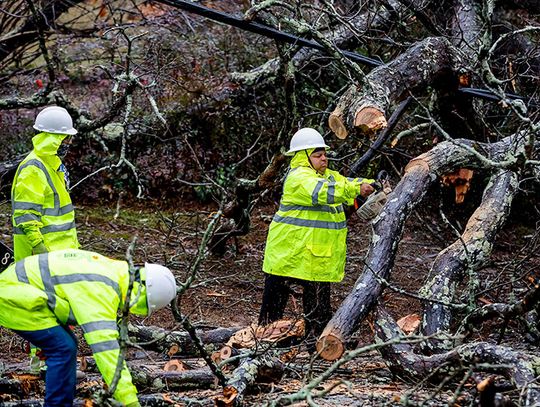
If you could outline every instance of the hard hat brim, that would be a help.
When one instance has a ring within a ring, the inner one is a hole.
[[[301,147],[291,149],[284,153],[284,155],[289,156],[294,156],[295,152],[311,149],[321,148],[325,148],[326,152],[327,151],[331,148],[329,146],[325,144],[321,145],[322,144],[318,144],[316,145],[303,146]]]

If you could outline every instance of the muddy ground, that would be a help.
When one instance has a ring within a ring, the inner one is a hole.
[[[129,206],[112,204],[76,206],[79,236],[84,249],[96,251],[117,258],[124,258],[126,250],[134,236],[138,236],[135,261],[165,263],[171,267],[180,281],[184,279],[196,255],[201,236],[214,210],[186,204],[178,208],[163,208],[160,203],[148,201]],[[267,229],[276,206],[270,203],[254,211],[252,232],[231,242],[224,257],[208,255],[201,267],[194,285],[181,301],[182,311],[189,315],[193,324],[202,328],[244,326],[256,322],[260,305],[264,277],[261,268]],[[410,383],[392,375],[377,351],[367,351],[354,361],[344,364],[331,379],[315,390],[336,386],[316,403],[323,406],[346,405],[398,405],[404,396],[426,405],[447,405],[450,400],[458,400],[456,405],[476,405],[474,382],[467,382],[461,395],[454,394],[457,382],[440,389],[433,383]],[[438,252],[454,239],[451,229],[443,225],[435,211],[419,209],[410,220],[403,236],[391,280],[400,289],[415,293],[428,277],[431,264]],[[538,253],[531,255],[522,249],[534,234],[534,221],[527,224],[515,221],[503,230],[494,250],[493,261],[482,270],[481,284],[500,287],[481,294],[481,303],[504,298],[510,279],[514,287],[526,288],[527,279],[539,265]],[[280,383],[255,389],[245,398],[246,405],[259,405],[299,389],[331,365],[327,361],[309,360],[309,355],[302,347],[297,357],[292,361],[284,379]],[[333,307],[337,307],[350,290],[362,267],[362,260],[367,250],[371,229],[353,218],[350,223],[346,280],[333,286]],[[0,329],[1,377],[24,373],[27,357],[21,350],[19,338],[6,330]],[[383,300],[395,318],[422,311],[419,301],[386,289]],[[214,398],[220,394],[219,386],[206,389],[188,389],[167,394],[188,398],[194,402],[211,405]],[[130,356],[134,364],[152,366],[158,369],[168,361],[168,356],[151,352],[131,351]],[[151,317],[136,322],[149,326],[157,326],[170,330],[181,330],[169,310],[162,310]],[[515,343],[524,351],[537,352],[537,347],[522,341],[523,333],[521,326],[512,321],[504,336],[504,344]],[[0,239],[11,244],[9,201],[0,204]],[[356,346],[368,345],[374,341],[370,320],[366,320],[355,337]],[[89,373],[79,385],[79,396],[84,397],[99,385],[99,375]],[[500,330],[500,324],[488,324],[476,334],[476,339],[494,341]],[[22,397],[26,399],[42,398],[42,380],[37,380]],[[301,298],[299,290],[289,302],[288,313],[293,316],[301,311]],[[0,394],[0,405],[16,405],[17,396]],[[155,388],[138,386],[141,395],[156,393]],[[88,348],[81,339],[80,355],[91,355]],[[202,366],[201,360],[190,359],[187,365]],[[517,392],[509,390],[508,394],[517,398]],[[159,393],[168,393],[165,387]]]

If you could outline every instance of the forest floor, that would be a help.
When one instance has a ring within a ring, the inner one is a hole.
[[[137,207],[95,206],[77,206],[77,216],[79,238],[83,249],[92,250],[116,258],[123,258],[134,236],[138,237],[134,262],[168,263],[182,282],[196,256],[202,234],[213,212],[206,208],[161,208],[155,203],[147,202]],[[264,276],[261,270],[267,229],[275,208],[271,205],[254,210],[252,232],[231,242],[224,256],[208,255],[201,267],[194,285],[182,299],[182,312],[188,315],[194,325],[201,328],[245,326],[256,322],[261,301]],[[315,400],[321,406],[348,405],[399,405],[405,395],[415,404],[434,405],[475,405],[474,383],[466,382],[460,395],[453,394],[459,383],[439,388],[433,383],[410,383],[393,376],[377,351],[367,350],[357,358],[342,365],[331,378],[316,388],[315,392],[329,389],[327,394]],[[450,228],[441,228],[440,220],[427,213],[417,212],[407,224],[392,273],[392,283],[403,290],[415,293],[427,280],[433,260],[444,247],[454,240]],[[504,281],[512,273],[514,284],[525,284],[527,274],[540,264],[538,256],[530,256],[521,276],[516,276],[514,264],[521,259],[520,249],[524,241],[534,234],[534,225],[514,224],[505,228],[497,241],[491,262],[482,271],[482,282]],[[284,378],[277,384],[255,389],[245,399],[246,405],[261,405],[265,402],[299,390],[311,379],[326,370],[331,364],[319,359],[311,360],[303,348],[291,364]],[[332,286],[332,301],[335,310],[349,292],[362,269],[362,262],[368,248],[371,228],[352,218],[349,223],[348,257],[345,280]],[[24,373],[27,357],[21,350],[21,339],[0,327],[0,378]],[[387,289],[382,299],[393,316],[397,319],[413,313],[421,314],[421,306],[418,300]],[[208,389],[187,389],[178,394],[196,403],[211,405],[213,399],[221,394],[219,386]],[[137,322],[170,330],[181,330],[169,310],[162,310],[151,317]],[[505,341],[519,343],[520,349],[540,355],[536,346],[523,344],[519,324],[511,322],[505,334]],[[0,237],[4,243],[11,243],[9,201],[0,204]],[[369,318],[362,325],[355,338],[358,347],[374,343],[374,337]],[[166,355],[129,353],[142,364],[161,366],[169,359]],[[495,325],[487,325],[472,339],[494,341],[500,332]],[[288,312],[291,317],[301,312],[301,295],[298,289],[289,301]],[[29,386],[25,399],[41,399],[44,386]],[[100,380],[98,375],[89,375],[78,386],[79,395],[84,395],[90,381]],[[21,396],[0,395],[0,404],[10,405]],[[481,301],[492,302],[499,293],[491,291],[481,295]],[[81,338],[80,355],[92,355]],[[156,392],[152,389],[139,387],[140,395]],[[190,364],[201,364],[201,360],[191,360]]]

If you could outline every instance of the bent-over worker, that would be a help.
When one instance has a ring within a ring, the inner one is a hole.
[[[146,316],[170,303],[176,297],[176,283],[173,275],[168,268],[155,264],[147,264],[142,268],[136,270],[131,296],[127,298],[130,276],[128,262],[114,260],[93,252],[73,249],[67,249],[31,256],[13,264],[0,274],[0,325],[12,330],[41,349],[46,358],[47,367],[45,381],[46,385],[45,406],[72,406],[75,395],[77,340],[67,325],[80,325],[85,339],[92,351],[97,365],[107,386],[111,384],[116,369],[119,352],[117,315],[126,301],[130,301],[130,313]],[[136,389],[132,383],[130,372],[125,363],[113,398],[129,406],[139,406]]]
[[[311,128],[302,128],[293,135],[287,155],[293,156],[290,164],[290,168],[285,180],[279,208],[270,225],[264,255],[263,270],[266,274],[259,324],[265,325],[283,317],[290,291],[290,285],[294,283],[303,286],[303,308],[308,348],[311,352],[314,348],[314,341],[320,334],[331,317],[330,282],[340,282],[344,276],[347,231],[346,218],[343,205],[353,205],[355,198],[359,195],[366,197],[375,190],[371,185],[375,180],[358,178],[350,179],[328,168],[326,153],[328,148],[319,132]]]

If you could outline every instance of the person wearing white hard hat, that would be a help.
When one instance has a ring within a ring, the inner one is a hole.
[[[14,178],[11,191],[13,236],[15,262],[31,255],[60,249],[79,248],[75,222],[74,208],[68,191],[69,187],[68,171],[62,161],[73,136],[77,131],[73,126],[72,118],[65,108],[57,106],[49,106],[40,111],[35,120],[33,127],[38,133],[32,139],[33,149],[19,165]],[[45,367],[37,355],[40,351],[34,346],[30,344],[30,370],[36,374]]]
[[[92,352],[98,368],[106,384],[110,386],[116,371],[120,348],[118,338],[117,315],[128,301],[131,314],[147,316],[171,303],[177,292],[176,280],[169,268],[156,264],[145,264],[144,268],[134,269],[132,276],[127,262],[109,258],[94,252],[79,250],[60,250],[32,256],[11,265],[0,274],[0,325],[12,330],[26,340],[39,346],[46,359],[47,368],[45,379],[45,406],[72,406],[76,388],[76,370],[77,340],[67,325],[79,325]],[[129,407],[140,406],[130,372],[124,362],[117,386],[113,395],[116,400]],[[130,279],[133,283],[130,297],[127,296]]]
[[[289,170],[285,180],[279,208],[271,223],[266,243],[263,265],[265,280],[262,304],[259,317],[259,325],[265,325],[283,317],[289,295],[291,284],[297,284],[303,287],[303,314],[309,351],[314,350],[314,343],[331,317],[330,290],[330,283],[342,281],[344,274],[347,230],[344,206],[352,206],[356,197],[360,195],[366,197],[375,190],[371,185],[375,179],[347,178],[329,168],[326,152],[329,148],[320,133],[312,128],[302,128],[295,133],[290,142],[290,148],[285,154],[292,157]]]
[[[11,194],[12,208],[12,222],[14,229],[14,256],[16,261],[31,255],[59,249],[78,248],[79,244],[76,231],[74,210],[70,196],[68,192],[69,186],[68,173],[61,159],[64,148],[68,146],[72,135],[77,133],[70,115],[65,108],[57,106],[49,106],[38,113],[33,128],[40,132],[32,138],[33,149],[23,160],[18,167],[13,182]]]

